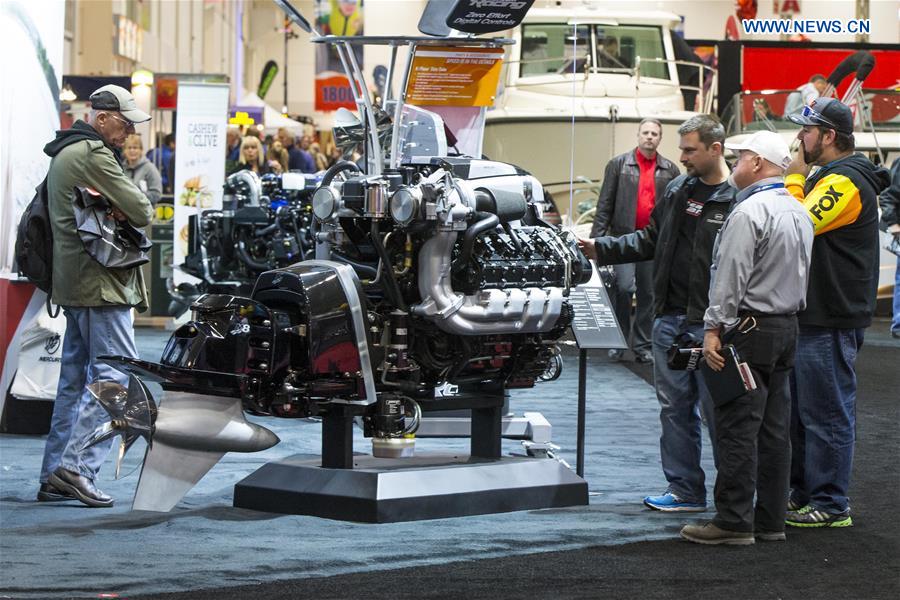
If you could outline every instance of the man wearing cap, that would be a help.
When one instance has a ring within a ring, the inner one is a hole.
[[[855,439],[856,378],[854,365],[865,328],[869,326],[875,306],[879,264],[878,212],[877,195],[891,182],[887,171],[854,152],[853,117],[850,108],[833,98],[819,98],[789,118],[803,127],[797,136],[802,148],[786,171],[785,187],[805,208],[815,228],[806,309],[800,312],[793,399],[791,491],[786,524],[801,527],[844,527],[852,525],[848,495]],[[811,177],[811,166],[820,167]]]
[[[782,174],[791,161],[789,145],[776,133],[760,130],[741,143],[725,144],[739,156],[729,180],[738,191],[736,204],[719,233],[714,250],[708,307],[704,315],[704,357],[712,370],[721,372],[726,362],[720,353],[723,342],[733,344],[741,360],[747,363],[757,388],[735,398],[713,393],[715,442],[719,459],[715,491],[716,516],[710,523],[684,526],[681,537],[700,544],[752,545],[755,540],[783,541],[790,465],[790,400],[789,379],[797,337],[796,313],[804,308],[814,229],[804,210],[785,189]]]
[[[49,210],[53,239],[52,302],[62,307],[67,322],[57,394],[40,475],[39,501],[78,500],[91,507],[112,507],[113,499],[95,487],[96,476],[112,445],[112,439],[84,450],[83,446],[97,428],[110,417],[85,387],[98,380],[112,380],[127,385],[127,377],[107,364],[97,361],[99,355],[137,356],[131,318],[132,306],[144,311],[147,306],[147,293],[140,268],[126,269],[108,269],[88,255],[77,233],[73,208],[73,189],[78,186],[92,188],[110,203],[114,217],[138,227],[149,225],[153,212],[148,199],[123,171],[119,157],[127,136],[134,133],[134,124],[149,120],[150,116],[138,109],[131,94],[120,86],[106,85],[90,96],[92,107],[88,122],[76,121],[71,129],[57,132],[56,138],[45,146],[44,151],[52,158],[47,180]]]

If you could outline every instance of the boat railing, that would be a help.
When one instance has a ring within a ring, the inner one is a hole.
[[[699,112],[710,113],[716,109],[714,92],[717,88],[717,69],[702,63],[671,59],[635,57],[635,67],[605,67],[591,65],[590,55],[586,55],[573,61],[571,57],[547,57],[505,61],[503,67],[507,69],[522,66],[564,62],[564,64],[554,71],[545,73],[531,73],[524,76],[520,74],[509,88],[545,87],[549,82],[545,79],[534,81],[528,79],[551,75],[574,76],[576,82],[582,81],[585,85],[592,74],[622,74],[630,76],[634,82],[636,100],[640,98],[641,78],[641,63],[655,63],[672,64],[676,66],[685,66],[697,69],[699,85],[690,85],[679,82],[679,90],[696,92],[698,99],[696,108]],[[694,110],[695,107],[685,107],[685,110]]]
[[[722,115],[728,136],[751,130],[767,129],[773,131],[796,128],[796,125],[787,118],[789,96],[800,93],[795,89],[764,89],[760,90],[744,90],[734,94]],[[900,129],[900,91],[893,89],[882,89],[862,88],[861,93],[862,101],[858,103],[858,110],[854,110],[856,117],[856,125],[860,130],[877,129]],[[802,106],[795,97],[794,102],[797,111]]]

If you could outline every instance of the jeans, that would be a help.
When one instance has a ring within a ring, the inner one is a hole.
[[[895,275],[895,282],[893,296],[893,314],[891,326],[891,332],[896,335],[900,335],[900,257],[898,257]]]
[[[714,397],[716,438],[715,443],[719,457],[715,487],[716,515],[712,522],[723,529],[742,532],[779,532],[784,531],[790,471],[790,423],[791,403],[789,377],[794,360],[797,332],[796,317],[757,315],[757,326],[744,333],[737,332],[725,343],[733,343],[742,361],[747,362],[758,388],[729,401]]]
[[[855,442],[855,423],[857,382],[854,365],[858,351],[863,342],[864,329],[834,329],[801,325],[797,347],[792,405],[792,447],[791,486],[793,500],[802,504],[809,503],[822,510],[834,514],[846,511],[849,505],[848,494]]]
[[[88,392],[85,386],[99,380],[112,380],[127,386],[128,376],[105,363],[96,361],[96,357],[103,355],[118,355],[137,358],[130,307],[116,306],[112,307],[65,307],[66,331],[63,345],[60,374],[49,434],[46,442],[40,476],[40,483],[46,483],[50,474],[60,466],[94,480],[113,445],[111,439],[81,451],[82,447],[98,427],[110,420],[109,414]]]
[[[651,336],[654,309],[653,294],[653,260],[634,263],[613,265],[616,276],[616,284],[611,299],[617,320],[627,341],[634,352],[648,352],[652,351]],[[636,301],[634,320],[631,319],[632,298],[636,295]]]
[[[652,331],[655,388],[660,406],[661,435],[660,440],[661,465],[668,483],[667,490],[687,502],[704,503],[706,498],[705,475],[700,463],[701,455],[702,431],[701,410],[708,426],[711,439],[715,439],[712,403],[699,371],[671,370],[666,363],[667,350],[679,334],[688,333],[697,341],[703,341],[703,324],[687,324],[686,315],[662,315],[655,319]]]

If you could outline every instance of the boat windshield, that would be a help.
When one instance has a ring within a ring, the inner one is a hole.
[[[640,68],[641,77],[669,79],[668,65],[663,62],[651,62],[646,59],[665,59],[662,30],[659,26],[633,25],[572,25],[560,23],[530,23],[522,25],[522,50],[519,76],[526,77],[573,72],[583,72],[590,57],[589,67],[591,72],[624,73],[634,68],[637,57],[641,57]]]

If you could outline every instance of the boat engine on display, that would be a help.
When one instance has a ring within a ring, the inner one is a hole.
[[[350,45],[365,42],[392,46],[392,66],[401,47],[408,49],[410,66],[418,47],[442,43],[480,68],[488,50],[497,62],[511,40],[443,37],[315,37],[312,41],[335,46],[349,76],[359,117],[342,108],[334,115],[334,140],[345,156],[317,178],[261,178],[243,171],[228,178],[222,210],[202,212],[183,270],[202,278],[208,292],[191,302],[192,318],[173,333],[158,363],[121,357],[103,359],[133,376],[128,387],[107,383],[92,391],[114,418],[90,443],[121,435],[120,458],[138,436],[149,443],[133,508],[168,511],[226,451],[259,451],[279,442],[273,432],[244,418],[244,413],[290,418],[322,417],[323,467],[353,470],[351,420],[359,419],[377,457],[410,457],[422,412],[472,408],[472,456],[499,459],[501,411],[505,389],[527,387],[560,375],[562,363],[557,345],[574,318],[569,292],[592,277],[591,264],[579,250],[574,236],[541,219],[546,196],[539,180],[516,166],[479,157],[485,106],[468,107],[449,116],[463,139],[457,139],[439,112],[415,106],[392,94],[389,74],[382,104],[372,102]],[[535,489],[547,489],[547,476],[558,483],[571,475],[554,469],[550,476],[539,466]],[[310,33],[312,27],[288,2],[277,0],[293,21]],[[145,383],[159,383],[166,395],[157,407]],[[469,0],[428,4],[437,11],[470,6]],[[456,397],[435,392],[448,384],[469,391]],[[587,483],[576,480],[578,502],[586,503]],[[400,89],[405,89],[412,70],[408,65]]]
[[[261,273],[249,297],[208,293],[193,304],[194,318],[174,333],[160,362],[169,368],[243,374],[248,378],[239,391],[246,411],[285,417],[308,417],[353,404],[364,421],[366,434],[389,442],[414,431],[419,399],[433,400],[436,385],[474,383],[502,388],[527,387],[559,369],[556,343],[573,319],[567,296],[570,288],[589,279],[590,267],[573,238],[542,222],[537,210],[543,199],[539,181],[509,164],[465,158],[439,158],[426,165],[407,166],[366,177],[353,162],[340,162],[327,172],[313,197],[318,258]]]
[[[225,180],[222,210],[204,210],[197,216],[191,216],[186,232],[188,236],[185,261],[180,268],[186,273],[200,279],[199,283],[183,283],[170,290],[173,300],[169,313],[175,316],[180,315],[203,293],[220,293],[249,294],[257,277],[264,271],[289,265],[314,255],[314,244],[311,229],[313,217],[311,199],[321,177],[302,173],[268,174],[260,176],[248,169],[234,173]]]

